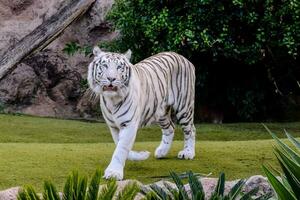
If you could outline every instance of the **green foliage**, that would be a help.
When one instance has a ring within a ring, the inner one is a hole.
[[[64,48],[63,51],[64,52],[69,55],[73,55],[80,50],[81,47],[75,42],[69,42],[71,43],[67,43]]]
[[[299,199],[300,195],[300,153],[299,155],[300,149],[300,142],[297,140],[287,132],[285,131],[286,135],[291,143],[294,145],[294,148],[289,147],[288,145],[284,143],[273,133],[265,126],[268,131],[275,140],[278,146],[274,147],[275,152],[274,152],[283,172],[284,173],[277,172],[275,173],[270,170],[271,169],[263,165],[263,169],[268,178],[269,181],[277,194],[278,198],[283,199]],[[276,177],[276,175],[281,175],[281,180]]]
[[[190,187],[191,192],[189,194],[184,186],[182,178],[177,174],[171,171],[170,175],[175,184],[177,189],[172,188],[168,183],[164,183],[166,190],[159,186],[154,184],[150,185],[151,191],[146,193],[143,189],[143,191],[146,195],[144,199],[147,200],[189,200],[205,200],[205,193],[202,184],[198,178],[193,172],[189,171],[188,174],[188,183]],[[244,194],[241,191],[246,181],[242,180],[238,181],[231,189],[228,194],[224,195],[225,187],[225,173],[220,173],[217,185],[214,191],[209,199],[212,200],[231,200],[240,199],[244,200],[253,199],[252,196],[256,194],[259,188],[256,188]],[[261,196],[260,199],[268,199],[269,195]]]
[[[84,46],[82,46],[78,43],[73,41],[69,43],[66,43],[64,48],[63,51],[65,53],[71,56],[72,56],[76,53],[82,53],[86,56],[90,56],[92,53],[92,47],[88,45]]]
[[[99,169],[97,169],[88,185],[88,181],[87,176],[83,176],[79,175],[76,171],[72,172],[68,177],[63,190],[62,199],[65,200],[110,200],[116,197],[116,200],[127,200],[134,199],[139,191],[139,186],[135,183],[126,185],[123,189],[117,192],[117,186],[116,181],[112,179],[108,181],[106,185],[102,186],[101,190],[99,193],[100,183],[101,177],[102,175]],[[43,200],[60,200],[60,196],[55,187],[53,183],[49,181],[45,181],[44,184]],[[41,200],[40,196],[39,196],[31,186],[25,186],[22,190],[18,195],[18,200]]]
[[[297,1],[276,1],[271,0],[265,1],[242,1],[232,0],[226,2],[213,0],[205,1],[201,0],[173,1],[136,0],[132,1],[124,0],[117,0],[109,17],[115,24],[116,28],[120,29],[122,37],[120,40],[120,46],[121,50],[132,49],[137,60],[144,58],[154,53],[168,50],[179,51],[190,57],[199,52],[210,52],[214,59],[219,59],[223,56],[245,61],[250,64],[257,63],[263,55],[261,51],[268,46],[272,47],[284,47],[287,54],[296,59],[299,42],[300,21],[299,23],[300,3]]]
[[[19,192],[17,199],[20,200],[39,200],[41,199],[37,193],[35,191],[32,186],[26,186],[26,188],[25,186],[21,192]]]
[[[279,102],[288,102],[290,99],[279,96],[300,90],[297,86],[297,63],[300,41],[300,2],[295,0],[281,1],[269,0],[265,1],[235,0],[222,1],[212,0],[164,0],[160,1],[150,0],[117,0],[108,18],[115,24],[115,28],[120,30],[121,37],[110,44],[99,44],[107,49],[113,51],[123,52],[130,48],[133,52],[133,62],[139,61],[153,54],[163,51],[174,51],[182,54],[192,61],[196,67],[197,82],[196,86],[197,94],[197,105],[203,105],[225,111],[225,120],[244,120],[249,121],[265,119],[270,115],[275,115],[272,111],[276,106],[277,112],[285,106]],[[277,97],[277,103],[272,100]]]

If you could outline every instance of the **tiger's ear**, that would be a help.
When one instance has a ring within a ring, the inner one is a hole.
[[[129,49],[124,53],[126,54],[124,54],[127,59],[130,60],[132,53],[133,52]]]
[[[94,46],[93,51],[94,56],[100,55],[100,54],[104,53],[98,46]]]

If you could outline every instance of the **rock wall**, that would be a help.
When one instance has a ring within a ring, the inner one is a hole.
[[[73,23],[55,40],[42,51],[37,53],[22,61],[13,72],[0,81],[0,107],[4,112],[17,113],[21,113],[33,115],[58,117],[67,118],[95,118],[99,113],[98,102],[86,88],[86,84],[87,68],[91,58],[78,54],[71,56],[66,55],[62,50],[66,43],[74,41],[84,45],[94,45],[101,41],[106,41],[111,40],[118,36],[117,32],[111,31],[111,24],[104,19],[113,4],[113,0],[96,0],[90,9],[79,19]],[[16,44],[21,39],[50,17],[71,0],[0,0],[0,55],[7,50],[8,46]]]

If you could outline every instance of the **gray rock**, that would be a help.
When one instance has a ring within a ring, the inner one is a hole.
[[[18,192],[19,192],[21,188],[19,187],[15,187],[2,191],[0,191],[0,200],[16,200],[17,198]]]
[[[87,12],[74,22],[57,38],[43,51],[28,58],[21,62],[13,72],[0,82],[0,105],[4,104],[4,111],[16,113],[15,112],[34,115],[68,118],[76,118],[80,117],[89,118],[93,118],[98,117],[99,111],[98,107],[99,102],[95,103],[95,101],[90,102],[89,96],[82,86],[82,80],[86,79],[88,66],[91,59],[79,53],[73,56],[69,56],[62,51],[66,43],[75,41],[83,45],[94,45],[103,40],[108,41],[117,37],[119,33],[111,31],[111,24],[105,21],[105,17],[112,6],[114,0],[97,0]],[[50,17],[71,0],[0,0],[0,55],[6,51],[8,47],[15,44],[25,36]]]
[[[248,192],[252,190],[257,187],[259,188],[259,190],[255,196],[256,198],[261,196],[265,194],[272,193],[270,194],[275,195],[274,191],[270,185],[266,177],[264,177],[260,175],[254,175],[256,176],[252,176],[248,179],[247,180],[245,184],[245,187],[243,188],[243,192]]]
[[[16,112],[34,115],[45,116],[64,117],[74,118],[80,116],[76,111],[76,107],[83,91],[80,84],[82,79],[80,74],[69,66],[67,64],[64,59],[56,53],[49,50],[47,50],[28,58],[22,63],[10,74],[4,79],[0,81],[0,102],[5,105],[5,112]]]

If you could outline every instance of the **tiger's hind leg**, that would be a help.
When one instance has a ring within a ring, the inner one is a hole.
[[[170,115],[165,115],[159,119],[159,124],[162,130],[162,139],[160,145],[156,148],[155,153],[155,157],[158,158],[164,158],[167,154],[169,151],[171,147],[174,135],[174,124],[171,119]]]
[[[176,115],[180,125],[181,125],[184,135],[184,149],[179,152],[178,154],[178,158],[183,159],[193,159],[195,156],[195,144],[196,130],[193,121],[193,109],[187,109],[190,111],[179,114]]]

